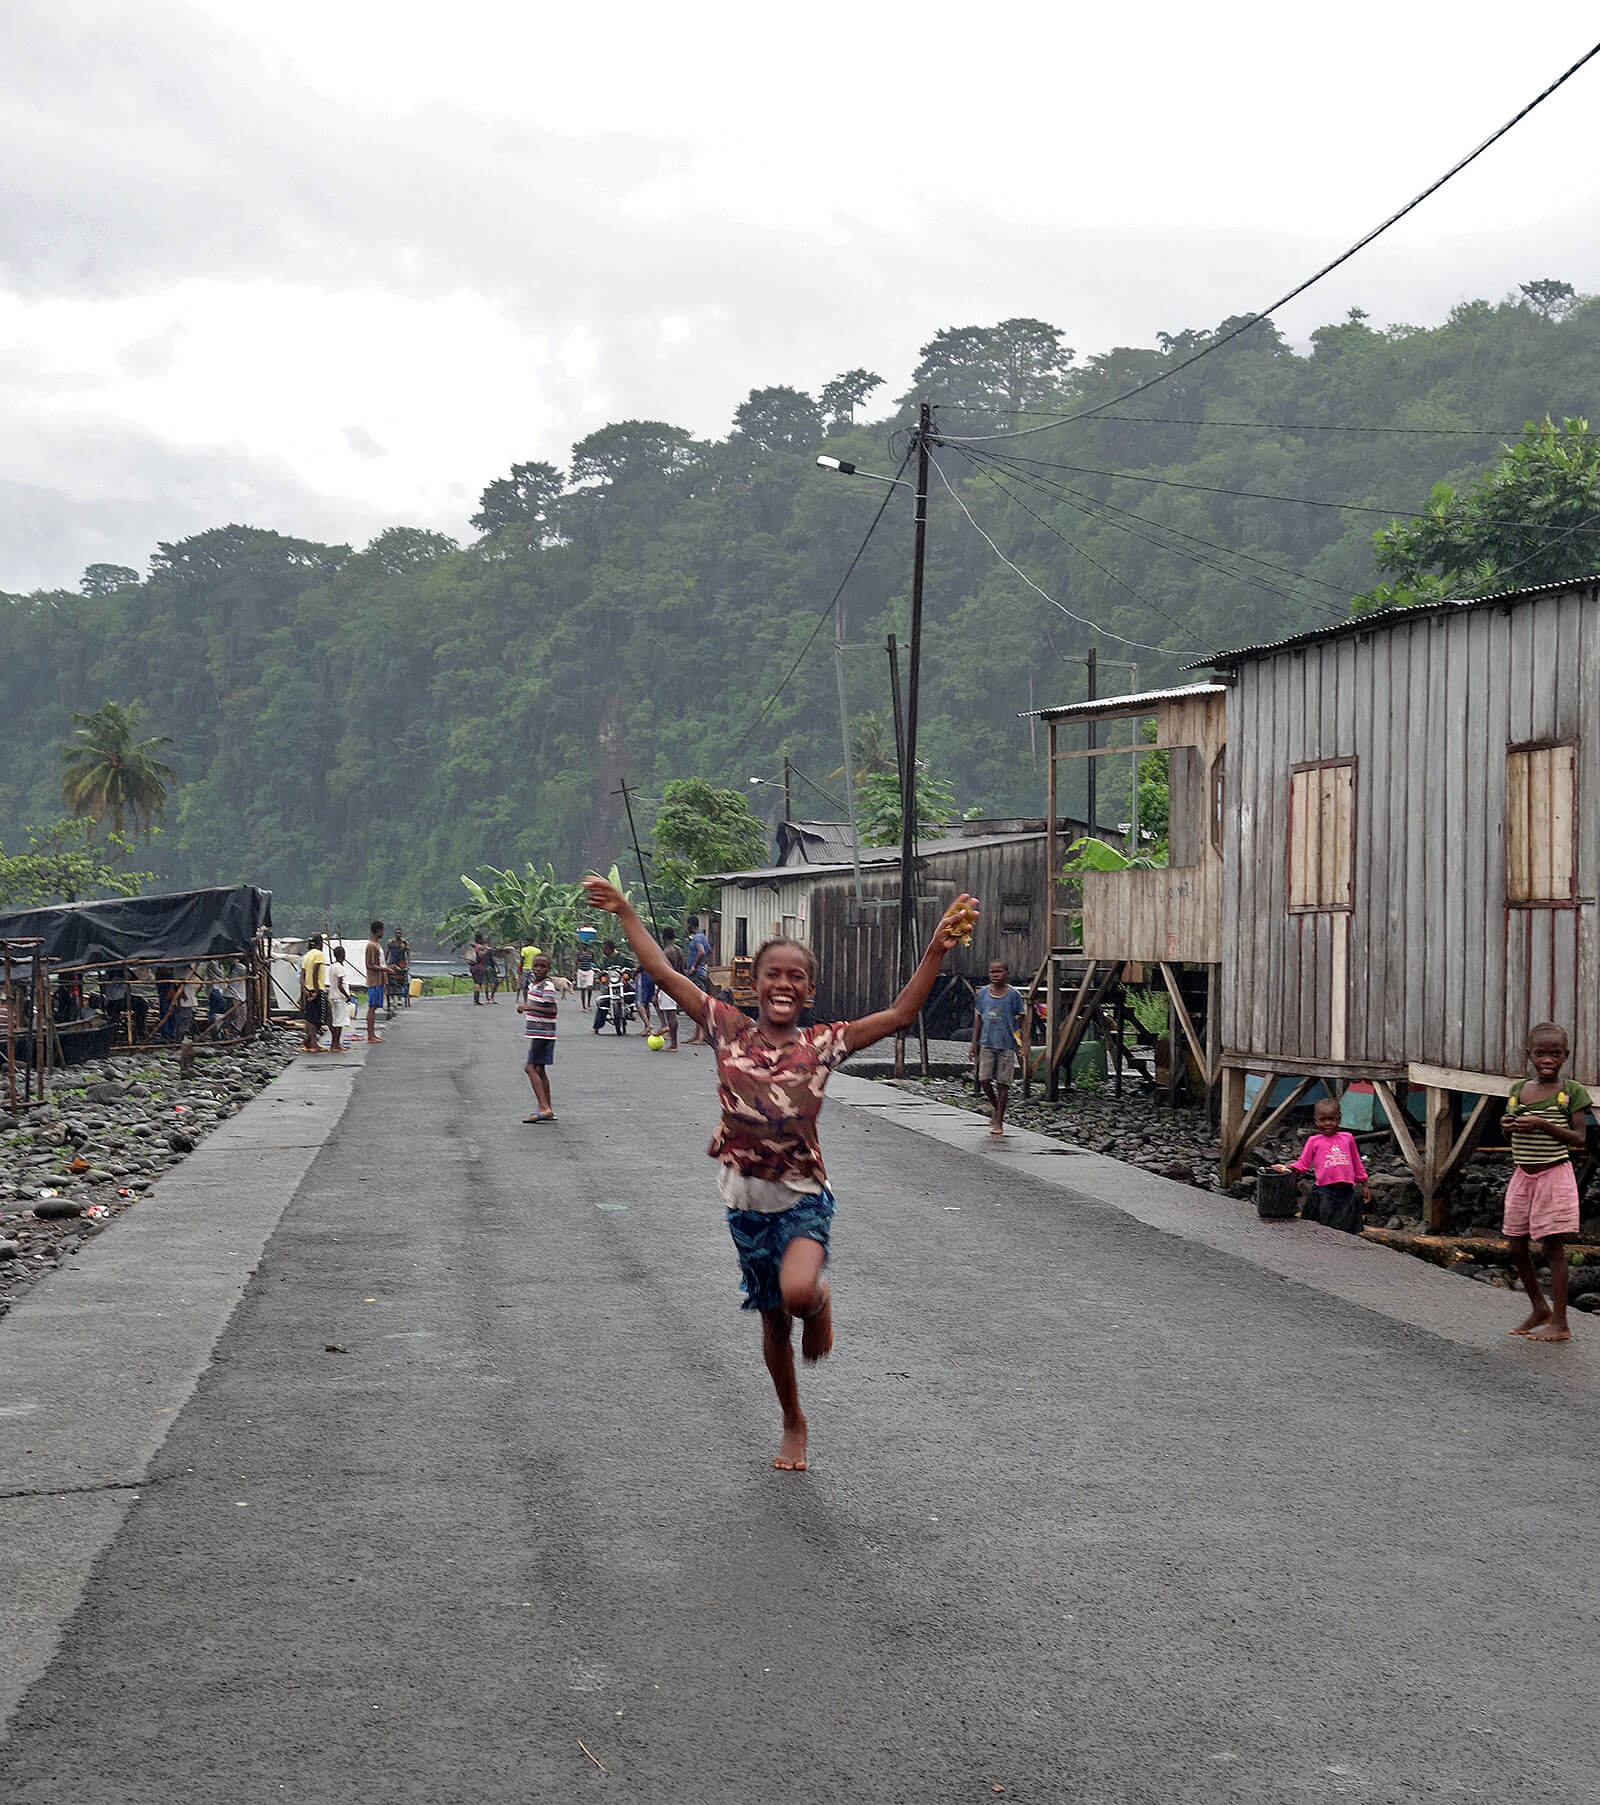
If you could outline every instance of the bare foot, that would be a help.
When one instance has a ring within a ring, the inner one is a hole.
[[[805,1418],[801,1416],[795,1425],[786,1425],[778,1454],[774,1457],[773,1464],[776,1469],[784,1471],[806,1471],[807,1427]]]
[[[1524,1321],[1509,1331],[1512,1335],[1525,1336],[1530,1335],[1532,1331],[1550,1320],[1550,1310],[1542,1304],[1534,1307]]]
[[[1529,1331],[1527,1340],[1541,1342],[1563,1342],[1570,1339],[1570,1329],[1563,1324],[1558,1324],[1552,1319]]]
[[[822,1295],[822,1302],[817,1312],[803,1321],[801,1341],[802,1359],[810,1364],[831,1353],[834,1343],[834,1334],[831,1307],[831,1289],[824,1280],[818,1285]]]
[[[992,1123],[989,1129],[989,1134],[991,1138],[1003,1138],[1005,1131],[1002,1125],[996,1123]]]

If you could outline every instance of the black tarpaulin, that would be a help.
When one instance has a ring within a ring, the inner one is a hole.
[[[0,940],[42,940],[44,958],[55,966],[78,967],[165,960],[186,961],[244,952],[257,936],[271,927],[271,892],[243,885],[169,894],[107,899],[0,913]]]

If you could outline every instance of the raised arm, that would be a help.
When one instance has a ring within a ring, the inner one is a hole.
[[[632,906],[617,888],[598,876],[588,876],[583,881],[590,906],[614,914],[638,960],[639,966],[697,1022],[709,1026],[710,997],[683,974],[675,970]]]
[[[947,909],[918,966],[890,1008],[847,1023],[846,1038],[848,1050],[852,1053],[911,1026],[925,1003],[948,950],[968,940],[979,913],[977,898],[964,893]]]

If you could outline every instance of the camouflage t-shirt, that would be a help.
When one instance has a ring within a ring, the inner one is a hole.
[[[747,1176],[802,1185],[827,1182],[817,1134],[817,1122],[828,1072],[848,1057],[845,1021],[802,1028],[793,1042],[773,1047],[761,1037],[757,1025],[730,1004],[712,1000],[709,1009],[722,1118],[708,1149],[711,1156]]]

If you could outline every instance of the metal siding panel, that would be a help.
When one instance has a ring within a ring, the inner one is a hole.
[[[1552,989],[1553,967],[1553,911],[1546,909],[1528,910],[1531,932],[1528,957],[1527,1018],[1523,1029],[1524,1037],[1534,1023],[1550,1019],[1553,1006]]]
[[[1483,928],[1487,907],[1486,893],[1488,748],[1486,738],[1488,698],[1496,677],[1489,660],[1490,620],[1481,610],[1466,617],[1466,690],[1464,698],[1464,860],[1460,938],[1463,981],[1458,994],[1460,1023],[1458,1066],[1469,1071],[1485,1069],[1485,981]]]
[[[1390,783],[1385,797],[1386,877],[1382,918],[1374,921],[1379,946],[1373,957],[1381,975],[1370,980],[1377,985],[1376,1005],[1382,1026],[1376,1038],[1377,1055],[1386,1063],[1397,1063],[1405,1058],[1406,1000],[1410,963],[1407,957],[1408,853],[1410,839],[1408,771],[1410,726],[1414,709],[1412,657],[1417,632],[1414,628],[1385,635],[1389,696]]]
[[[1483,968],[1483,1037],[1480,1069],[1504,1072],[1506,1005],[1506,749],[1509,731],[1509,688],[1510,628],[1505,612],[1485,610],[1481,617],[1486,625],[1485,705],[1484,718],[1483,914],[1479,941]]]
[[[1359,764],[1358,841],[1355,907],[1349,951],[1351,998],[1349,1045],[1352,1059],[1382,1059],[1382,992],[1386,965],[1382,936],[1388,872],[1388,793],[1390,778],[1390,649],[1385,636],[1362,643],[1362,682],[1357,699],[1355,750]]]
[[[1332,940],[1335,917],[1327,913],[1320,913],[1313,917],[1315,928],[1312,937],[1312,985],[1313,1009],[1310,1014],[1312,1048],[1309,1057],[1328,1058],[1331,1052]]]
[[[1281,973],[1276,941],[1281,930],[1278,897],[1282,886],[1281,865],[1283,806],[1279,784],[1278,727],[1284,713],[1279,700],[1286,687],[1286,659],[1278,658],[1265,667],[1258,710],[1255,783],[1258,852],[1253,875],[1256,894],[1253,935],[1253,988],[1249,1001],[1250,1017],[1249,1048],[1255,1051],[1269,1051],[1277,1043],[1268,1036],[1275,1019],[1269,1011]]]
[[[1506,975],[1505,1071],[1521,1072],[1526,1069],[1525,1051],[1527,1031],[1530,1022],[1527,977],[1534,915],[1538,912],[1529,910],[1509,910],[1506,916]]]
[[[1465,994],[1466,866],[1466,837],[1470,829],[1466,791],[1467,768],[1468,626],[1470,616],[1444,620],[1445,666],[1436,731],[1444,756],[1444,808],[1434,830],[1443,837],[1444,885],[1438,896],[1438,912],[1443,930],[1443,986],[1437,1043],[1442,1051],[1439,1063],[1458,1068],[1462,1065],[1462,1021]]]
[[[1578,912],[1572,909],[1552,910],[1552,991],[1549,1015],[1566,1028],[1570,1037],[1574,1036],[1577,1017]],[[1585,1077],[1594,1075],[1590,1068],[1585,1068]]]
[[[1562,602],[1560,597],[1550,597],[1524,606],[1531,618],[1531,728],[1528,738],[1544,740],[1558,737],[1557,682],[1558,629]]]
[[[1426,848],[1426,814],[1416,806],[1416,789],[1428,789],[1423,776],[1436,768],[1429,732],[1429,679],[1433,648],[1429,621],[1421,621],[1410,632],[1409,717],[1407,731],[1408,766],[1414,780],[1406,787],[1400,816],[1406,849],[1406,873],[1403,914],[1399,925],[1405,960],[1405,1005],[1401,1060],[1424,1059],[1426,1042],[1424,1004],[1428,946],[1429,899]]]

